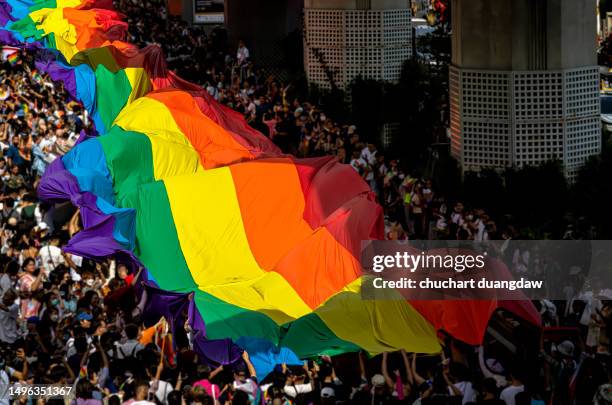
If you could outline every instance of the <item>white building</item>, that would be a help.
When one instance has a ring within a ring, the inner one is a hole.
[[[324,89],[330,89],[333,85],[341,89],[346,89],[353,79],[360,75],[365,78],[389,81],[397,81],[400,76],[403,63],[411,57],[412,51],[410,0],[305,0],[304,19],[304,57],[305,69],[309,82],[315,84]]]
[[[596,61],[596,14],[591,0],[453,0],[452,9],[453,39],[453,58],[450,70],[451,126],[451,150],[465,171],[486,168],[520,167],[524,165],[537,165],[550,160],[558,160],[563,163],[566,176],[571,180],[588,157],[601,152],[601,140],[599,91],[599,71]]]

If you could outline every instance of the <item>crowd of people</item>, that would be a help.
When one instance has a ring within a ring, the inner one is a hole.
[[[62,248],[75,231],[78,214],[69,203],[53,206],[38,201],[35,188],[49,163],[68,152],[89,122],[80,104],[70,101],[62,87],[36,71],[25,53],[18,64],[3,63],[0,73],[0,270],[0,395],[10,386],[38,384],[61,384],[73,387],[75,405],[118,404],[150,405],[283,404],[480,404],[612,404],[612,373],[609,344],[612,295],[593,294],[569,301],[537,301],[546,329],[540,341],[525,338],[535,334],[525,323],[507,313],[499,314],[516,340],[504,346],[490,336],[484,347],[472,347],[443,335],[444,351],[438,355],[423,355],[403,352],[383,353],[370,359],[364,352],[311,359],[300,366],[279,364],[272,373],[260,379],[247,352],[232,366],[205,365],[190,345],[188,331],[178,330],[170,341],[164,319],[151,326],[143,317],[144,299],[138,293],[139,272],[113,260],[96,262],[64,252]],[[517,236],[512,228],[499,229],[483,209],[465,208],[461,202],[449,202],[432,181],[407,173],[398,159],[388,159],[367,134],[362,134],[356,126],[337,123],[314,104],[295,97],[291,85],[266,74],[253,63],[246,43],[230,48],[222,28],[209,33],[168,16],[162,3],[154,1],[120,1],[117,8],[128,15],[130,41],[141,46],[158,42],[178,75],[203,86],[217,100],[243,113],[250,124],[268,136],[285,151],[301,157],[333,155],[356,170],[371,187],[385,211],[387,239],[451,239],[483,241]],[[529,266],[523,251],[513,257],[513,272]],[[34,403],[30,398],[20,397],[19,403]],[[0,396],[0,405],[9,405],[9,399]],[[49,399],[46,403],[61,403],[61,399]]]

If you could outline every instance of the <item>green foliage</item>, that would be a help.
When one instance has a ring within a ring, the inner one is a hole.
[[[451,201],[459,200],[462,195],[463,186],[461,169],[459,163],[450,154],[449,148],[438,148],[436,155],[437,159],[435,165],[431,178],[436,187],[437,193],[442,195],[445,198]]]
[[[392,143],[391,148],[387,152],[389,156],[403,159],[409,163],[409,171],[425,166],[430,158],[431,145],[440,141],[440,134],[444,132],[443,118],[441,112],[448,112],[448,66],[450,62],[451,48],[450,36],[446,25],[439,25],[433,33],[421,37],[417,46],[419,55],[427,55],[427,58],[416,57],[405,62],[398,83],[391,83],[366,79],[358,77],[351,83],[349,91],[351,98],[351,119],[367,139],[378,141],[382,125],[387,122],[396,122],[400,124],[400,134]]]
[[[314,84],[311,84],[309,88],[309,95],[308,99],[312,100],[317,105],[330,117],[331,117],[336,121],[342,123],[348,122],[349,114],[349,110],[345,92],[336,88],[331,90],[321,89]]]
[[[541,234],[548,233],[561,234],[564,229],[563,218],[569,207],[569,194],[568,187],[560,161],[551,161],[538,166],[530,166],[517,170],[508,170],[505,175],[508,209],[517,218],[517,223],[525,227],[539,228]]]
[[[473,172],[465,173],[461,198],[469,206],[476,208],[482,208],[495,218],[511,218],[511,222],[521,230],[522,237],[533,238],[543,238],[552,235],[561,236],[565,228],[564,217],[570,207],[570,192],[560,163],[556,161],[551,161],[538,166],[529,166],[518,169],[509,168],[504,171],[487,169],[477,173]]]
[[[365,138],[376,142],[380,142],[379,135],[384,122],[385,100],[386,96],[384,83],[374,80],[368,79],[364,79],[360,76],[353,81],[350,86],[351,98],[351,122],[355,124],[359,129],[360,134]]]
[[[577,217],[582,217],[585,222],[596,227],[597,234],[598,239],[612,239],[612,216],[610,213],[610,209],[612,198],[612,182],[610,179],[612,175],[612,145],[605,143],[601,156],[591,157],[584,166],[580,172],[572,190],[572,203],[573,209]]]
[[[610,11],[612,11],[612,0],[599,0],[599,8],[600,18],[606,18],[606,13]]]
[[[428,147],[436,142],[435,135],[443,125],[441,121],[441,111],[445,110],[448,91],[446,85],[448,81],[447,74],[442,74],[439,69],[421,61],[414,59],[406,62],[403,68],[402,73],[393,104],[401,108],[399,116],[401,135],[393,144],[393,149],[407,155],[415,167],[423,167],[428,157]]]

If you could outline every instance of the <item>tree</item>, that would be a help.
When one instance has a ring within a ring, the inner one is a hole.
[[[309,95],[308,99],[312,100],[316,104],[330,117],[339,122],[346,122],[349,116],[348,107],[346,100],[346,96],[345,92],[337,88],[329,90],[327,89],[321,89],[315,84],[311,84],[309,87]]]
[[[561,235],[565,227],[563,219],[569,208],[569,188],[559,161],[551,161],[537,166],[528,166],[517,170],[509,169],[505,174],[506,195],[508,212],[514,216],[518,225],[525,229],[529,228],[534,229],[532,233],[540,237],[545,237],[549,235]]]
[[[359,128],[359,132],[368,140],[376,142],[379,140],[379,136],[383,123],[384,125],[385,91],[384,84],[380,81],[369,79],[364,79],[360,76],[353,80],[350,86],[351,98],[351,121]]]
[[[458,161],[451,156],[449,148],[438,148],[437,153],[437,159],[435,169],[433,172],[432,180],[436,186],[437,189],[442,193],[445,198],[451,200],[451,201],[460,199],[462,191],[462,174]]]
[[[612,0],[599,0],[599,18],[605,19],[606,17],[606,13],[610,11],[612,11]]]
[[[486,210],[491,216],[498,217],[508,213],[507,197],[507,193],[504,185],[505,181],[498,171],[491,169],[485,169],[477,173],[473,172],[467,172],[464,177],[464,195],[462,199],[471,207],[482,208]]]
[[[610,215],[610,201],[612,201],[612,183],[609,178],[612,173],[612,146],[605,143],[601,156],[593,156],[588,160],[579,173],[575,183],[572,188],[572,199],[571,197],[572,209],[577,217],[583,217],[587,224],[595,226],[598,239],[608,239],[612,238],[612,215]]]
[[[407,60],[404,65],[399,83],[396,89],[388,92],[390,97],[386,105],[387,109],[397,108],[400,126],[400,136],[392,142],[392,148],[395,152],[407,158],[413,167],[424,167],[429,156],[429,147],[434,141],[433,135],[441,125],[441,112],[444,108],[447,98],[447,91],[443,84],[448,80],[442,78],[426,64],[416,59]]]

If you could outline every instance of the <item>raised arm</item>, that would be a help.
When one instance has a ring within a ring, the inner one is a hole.
[[[40,286],[45,273],[44,272],[42,269],[39,269],[39,273],[35,280],[31,285],[30,290],[32,293],[36,291]]]
[[[65,368],[67,371],[69,378],[68,382],[69,381],[73,382],[76,378],[76,376],[74,373],[74,372],[68,363],[66,358],[64,357],[62,357],[62,363]]]
[[[24,380],[27,378],[28,374],[28,362],[26,358],[25,352],[23,348],[19,348],[16,352],[17,358],[22,359],[22,363],[23,363],[21,371],[14,371],[13,376],[18,380]]]
[[[157,382],[160,380],[162,371],[163,371],[164,365],[164,359],[163,346],[162,344],[162,349],[160,353],[160,360],[157,367],[156,371],[155,380]],[[165,339],[165,335],[164,337],[161,339]]]
[[[414,380],[415,386],[419,386],[425,382],[425,379],[423,378],[417,373],[416,368],[416,353],[413,353],[412,361],[411,365],[411,369]]]
[[[182,372],[179,372],[176,383],[174,388],[176,391],[180,391],[182,386]]]
[[[309,369],[307,360],[305,360],[303,365],[304,371],[305,369],[306,374],[309,378],[309,382],[312,390],[313,389],[315,388],[315,383],[313,374],[311,370]]]
[[[132,285],[135,285],[136,282],[139,278],[142,272],[143,268],[141,267],[139,268],[137,273],[132,281]]]
[[[209,376],[209,380],[211,380],[218,374],[223,370],[223,365],[221,365],[219,366],[211,372]]]
[[[448,387],[450,387],[451,391],[453,392],[453,396],[461,396],[463,395],[461,391],[453,384],[448,375],[448,370],[447,368],[442,372],[445,381]]]
[[[247,351],[245,350],[242,355],[242,357],[246,364],[250,375],[252,377],[256,377],[256,371],[250,359]]]
[[[485,347],[481,346],[478,349],[478,355],[479,365],[482,373],[485,378],[494,378],[496,381],[500,376],[491,372],[486,365],[484,359],[484,348]]]
[[[358,355],[359,359],[360,375],[360,376],[363,381],[367,381],[364,362],[363,357],[363,353],[361,352],[360,351]]]
[[[79,231],[80,231],[79,221],[80,219],[80,209],[77,209],[77,210],[70,220],[69,222],[68,229],[69,233],[71,237]],[[77,266],[73,267],[71,266],[75,264],[70,265],[70,261],[69,263],[70,267],[75,268]]]
[[[109,368],[109,362],[108,357],[105,351],[102,347],[98,339],[98,341],[95,343],[96,349],[100,354],[102,361],[103,367]]]
[[[141,314],[145,312],[144,311],[148,298],[148,293],[146,288],[142,288],[142,293],[139,301],[137,305],[137,308]]]
[[[382,373],[385,379],[386,384],[391,388],[393,388],[395,384],[388,372],[388,353],[384,351],[382,359],[382,364],[381,369],[382,367]]]
[[[85,353],[81,359],[80,365],[80,369],[81,369],[87,364],[92,344],[89,344]]]
[[[414,379],[412,374],[412,370],[410,364],[407,353],[404,349],[401,349],[401,353],[403,360],[404,366],[406,370],[408,382],[410,385],[414,385]]]

